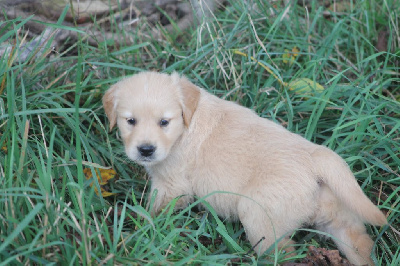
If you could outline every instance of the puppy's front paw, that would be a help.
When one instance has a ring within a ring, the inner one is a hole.
[[[148,208],[149,210],[152,215],[152,216],[156,216],[167,206],[168,202],[166,201],[164,196],[161,196],[154,192],[149,195],[147,210]]]
[[[168,211],[167,208],[173,208],[174,210],[178,210],[186,208],[191,201],[191,197],[186,195],[180,196],[174,197],[176,198],[170,198],[165,196],[160,198],[157,194],[156,196],[153,200],[151,197],[149,202],[153,205],[150,206],[150,210],[152,214],[153,215],[157,215],[164,211]]]

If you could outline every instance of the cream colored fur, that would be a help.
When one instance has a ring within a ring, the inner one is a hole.
[[[151,72],[144,72],[125,79],[112,86],[106,93],[103,99],[104,107],[112,128],[116,123],[119,127],[128,157],[145,167],[151,178],[151,192],[158,191],[152,208],[157,214],[172,199],[182,196],[178,202],[179,207],[183,207],[196,197],[203,197],[216,191],[233,193],[215,193],[205,199],[221,217],[241,221],[252,245],[258,243],[261,238],[266,237],[256,248],[259,255],[281,238],[278,247],[291,251],[289,236],[298,228],[307,223],[332,235],[339,248],[354,265],[373,264],[370,258],[373,242],[366,232],[364,222],[380,226],[387,223],[386,218],[374,204],[365,196],[344,160],[328,148],[314,144],[271,121],[259,117],[252,111],[236,104],[220,99],[197,87],[176,73],[170,75]],[[148,152],[149,146],[153,152]]]

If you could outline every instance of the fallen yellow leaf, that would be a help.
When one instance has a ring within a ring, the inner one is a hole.
[[[112,169],[95,169],[97,179],[100,185],[101,186],[106,185],[110,179],[114,178],[116,175],[116,171]],[[92,172],[90,168],[87,168],[83,170],[86,179],[89,180],[93,177]],[[117,193],[112,193],[107,191],[102,187],[100,187],[102,196],[107,197],[115,194]],[[97,187],[94,187],[95,191],[96,194],[99,195]],[[93,181],[89,186],[93,187],[94,183]]]
[[[287,64],[291,58],[291,56],[288,49],[283,50],[286,52],[282,55],[283,61],[283,63]]]
[[[299,50],[296,46],[292,48],[292,55],[295,57],[297,57],[299,52]]]
[[[289,83],[285,82],[278,78],[278,76],[267,66],[263,64],[253,57],[249,57],[255,62],[256,62],[267,71],[282,85],[290,90],[292,90],[296,93],[301,94],[309,94],[313,95],[315,93],[320,93],[325,89],[323,86],[316,82],[310,79],[306,78],[302,78],[296,79],[292,81]],[[292,50],[292,55],[293,57],[298,56],[298,54],[299,50],[295,46]],[[240,55],[244,57],[248,56],[244,53],[234,49],[234,53]]]
[[[103,187],[99,188],[101,189],[101,193],[103,197],[107,197],[117,194],[115,193],[110,192],[106,191]],[[95,191],[98,196],[97,189],[98,188],[95,188]]]
[[[287,64],[288,62],[291,66],[295,60],[296,57],[298,56],[299,50],[297,47],[293,47],[291,51],[290,51],[287,49],[283,50],[286,52],[282,55],[283,61],[283,63]]]
[[[292,81],[288,84],[289,89],[295,91],[295,93],[307,94],[311,94],[316,93],[314,92],[321,93],[324,89],[324,87],[318,83],[310,79],[306,78],[300,78]]]

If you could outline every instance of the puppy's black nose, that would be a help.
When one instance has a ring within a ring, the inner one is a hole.
[[[151,145],[142,145],[138,147],[137,148],[141,156],[145,157],[149,157],[150,156],[155,152],[156,148],[155,146]]]

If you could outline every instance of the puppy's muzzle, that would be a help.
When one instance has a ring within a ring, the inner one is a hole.
[[[156,147],[152,145],[146,144],[144,145],[138,146],[137,148],[139,152],[142,157],[149,157],[153,155],[156,149]]]

